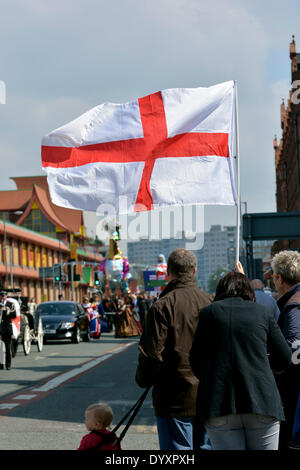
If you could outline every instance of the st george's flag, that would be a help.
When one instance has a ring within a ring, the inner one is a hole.
[[[74,120],[44,136],[42,140],[42,166],[46,172],[52,202],[59,206],[96,212],[101,204],[113,207],[114,213],[127,213],[171,206],[198,204],[233,205],[237,203],[233,154],[235,113],[235,81],[229,81],[210,87],[167,89],[123,104],[105,103],[95,107]]]

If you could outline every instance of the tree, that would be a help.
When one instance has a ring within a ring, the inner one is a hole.
[[[216,272],[211,273],[208,280],[208,289],[209,293],[215,293],[219,280],[228,272],[228,269],[223,268],[220,266],[218,266],[215,271]]]

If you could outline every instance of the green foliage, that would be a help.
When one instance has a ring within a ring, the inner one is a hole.
[[[219,280],[228,272],[228,270],[219,266],[215,271],[215,272],[210,275],[208,281],[208,290],[211,294],[215,293]]]

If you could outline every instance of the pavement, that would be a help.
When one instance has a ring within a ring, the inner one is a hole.
[[[94,360],[99,361],[102,355],[120,346],[126,346],[127,340],[116,340],[113,334],[108,334],[99,341],[89,343],[89,355],[83,343],[77,346],[75,356],[71,345],[62,345],[51,348],[45,347],[42,353],[38,353],[34,347],[29,359],[44,367],[30,368],[28,362],[29,357],[25,357],[21,349],[13,362],[13,367],[11,371],[3,371],[0,375],[0,450],[74,450],[79,446],[81,439],[87,432],[82,418],[67,421],[58,419],[50,412],[48,419],[42,419],[49,404],[46,398],[41,400],[39,406],[45,410],[39,418],[29,411],[34,404],[5,412],[5,404],[13,403],[16,398],[29,396],[32,390],[36,391],[41,384],[50,383],[78,368],[81,364],[85,366]],[[142,419],[135,424],[131,425],[122,442],[122,449],[127,450],[159,450],[157,432],[154,418],[150,395],[145,402],[146,409],[152,418],[150,423]],[[63,392],[63,388],[58,388],[53,392],[52,403],[59,405],[59,401],[55,401]],[[106,364],[113,368],[114,359],[107,359]],[[84,375],[76,381],[77,387],[81,385],[80,380],[86,381]],[[134,344],[129,349],[135,358]],[[88,393],[85,384],[81,393]],[[97,374],[97,367],[92,369],[91,373]],[[129,399],[130,390],[129,384],[126,393]],[[127,386],[125,373],[123,387]],[[114,361],[123,360],[122,355]],[[125,426],[120,426],[119,435]],[[119,414],[116,418],[117,422],[121,419]],[[71,392],[72,382],[69,386],[69,393]],[[109,371],[106,377],[106,383],[109,376]],[[70,402],[76,403],[75,399]],[[61,349],[57,354],[59,346]]]
[[[11,417],[9,416],[0,416],[0,450],[74,450],[79,446],[81,439],[87,432],[84,424],[56,421],[28,419]],[[155,426],[151,426],[131,425],[122,442],[122,446],[123,450],[159,450],[156,428]],[[120,431],[121,432],[125,426],[121,426]]]

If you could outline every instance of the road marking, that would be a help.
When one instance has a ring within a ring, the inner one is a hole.
[[[100,364],[102,362],[113,356],[115,354],[119,353],[124,350],[136,343],[127,343],[109,353],[105,354],[104,355],[73,369],[54,378],[43,384],[42,386],[32,389],[33,392],[48,392],[53,389],[56,388],[65,382]]]
[[[19,403],[3,403],[1,404],[0,405],[0,409],[11,409],[15,407],[19,406]]]
[[[18,395],[12,398],[15,400],[29,400],[36,397],[38,395],[34,394],[29,394],[25,395],[26,394],[22,395]]]

